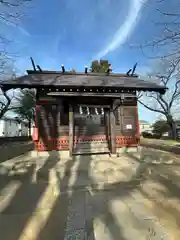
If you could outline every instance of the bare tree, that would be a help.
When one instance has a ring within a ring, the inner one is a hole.
[[[147,47],[151,47],[156,51],[157,49],[161,50],[161,56],[157,56],[157,55],[150,57],[162,57],[162,54],[164,57],[171,56],[176,56],[178,59],[180,56],[180,10],[179,12],[180,6],[180,2],[173,0],[172,1],[166,0],[155,0],[154,9],[155,12],[159,14],[159,19],[162,19],[158,22],[154,22],[156,28],[157,26],[159,35],[153,37],[153,39],[150,39],[146,40],[142,45],[141,43],[141,48],[144,53],[147,48]],[[152,7],[152,2],[150,1],[145,3],[150,7]]]
[[[12,96],[7,93],[7,92],[3,90],[3,87],[1,90],[2,94],[0,96],[0,119],[4,116],[7,111],[11,110],[11,107],[10,107],[13,97],[13,93]]]
[[[18,28],[21,27],[21,20],[25,12],[25,8],[30,1],[31,3],[31,0],[0,0],[0,22],[1,26],[3,24],[9,26],[13,26]],[[12,42],[13,40],[8,38],[7,35],[4,34],[4,28],[2,27],[0,27],[0,74],[2,73],[3,69],[9,65],[9,62],[13,60],[12,59],[10,56],[10,54],[7,49],[8,44]]]
[[[18,102],[16,99],[16,97],[18,94],[19,93],[15,90],[11,90],[7,91],[0,85],[1,89],[0,90],[0,119],[9,111],[13,111],[17,109],[19,107]]]
[[[21,17],[23,16],[24,12],[24,8],[26,7],[27,3],[31,1],[32,0],[0,0],[0,23],[3,24],[12,26],[19,27],[21,22]],[[14,74],[13,64],[13,60],[10,54],[7,50],[7,46],[11,41],[11,39],[8,39],[4,34],[3,28],[0,27],[0,82],[8,78],[12,78]],[[0,84],[0,119],[2,118],[7,111],[12,110],[15,108],[14,101],[15,100],[14,95],[14,91],[5,91]]]
[[[29,135],[31,135],[31,128],[32,124],[35,120],[35,115],[36,97],[36,90],[34,89],[28,90],[30,89],[24,89],[23,91],[22,89],[16,98],[17,102],[16,101],[14,105],[15,107],[14,112],[19,115],[17,116],[21,119],[28,121]]]
[[[28,3],[32,1],[30,0],[0,0],[0,23],[9,26],[20,27],[21,23],[21,20],[24,14],[25,8],[27,4]],[[6,35],[4,33],[4,29],[2,28],[0,28],[0,53],[3,52],[5,52],[5,49],[8,43],[11,42],[11,39],[8,39]]]
[[[174,139],[176,138],[175,121],[175,119],[180,109],[180,59],[174,58],[176,59],[164,58],[160,60],[159,61],[159,70],[154,72],[151,77],[154,77],[155,81],[166,87],[168,89],[164,95],[162,95],[158,93],[152,92],[144,94],[143,93],[139,93],[138,98],[138,102],[151,111],[164,115],[171,130],[173,140]]]
[[[15,25],[17,24],[17,27],[20,22],[21,17],[22,17],[24,12],[24,8],[27,4],[28,3],[32,1],[30,0],[0,0],[0,10],[1,8],[0,15],[0,21],[6,23],[4,24]],[[1,36],[3,40],[4,38],[5,40],[5,36]]]
[[[31,3],[31,0],[0,0],[0,76],[2,74],[4,75],[4,71],[11,66],[13,61],[12,57],[10,53],[7,49],[8,49],[8,44],[12,42],[13,40],[8,38],[6,33],[5,35],[4,33],[4,29],[1,25],[3,24],[9,26],[20,27],[21,23],[22,16],[23,16],[25,12],[25,8],[30,1]]]

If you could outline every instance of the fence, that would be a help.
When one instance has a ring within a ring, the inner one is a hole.
[[[31,137],[27,136],[17,136],[15,137],[0,137],[0,145],[12,142],[23,142],[30,141],[33,139]]]

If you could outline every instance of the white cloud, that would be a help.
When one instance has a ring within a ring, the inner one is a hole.
[[[127,39],[133,31],[138,21],[138,19],[140,16],[141,11],[144,4],[147,0],[131,0],[131,5],[130,3],[129,11],[126,18],[124,22],[117,31],[111,41],[105,48],[100,51],[94,59],[98,59],[101,58],[111,51],[112,51],[118,48],[123,44],[125,43]]]
[[[20,22],[20,21],[17,23],[12,21],[11,19],[6,21],[7,20],[4,20],[0,18],[0,22],[6,26],[8,27],[12,27],[17,29],[21,32],[20,33],[28,37],[29,37],[32,35],[23,27],[22,26]]]
[[[28,37],[30,37],[32,35],[27,31],[28,30],[23,27],[19,25],[18,27],[17,25],[17,27],[22,34]]]

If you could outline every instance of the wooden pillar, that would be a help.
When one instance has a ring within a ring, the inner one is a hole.
[[[72,104],[69,104],[69,152],[70,156],[72,156],[73,146],[73,133],[74,119],[73,112],[73,108]]]
[[[108,143],[108,147],[110,150],[110,120],[109,122],[110,118],[109,109],[105,109],[104,118],[105,116],[105,126],[106,136]]]
[[[34,124],[35,122],[34,131],[33,130],[34,137],[35,139],[32,140],[38,141],[39,139],[39,117],[40,111],[39,96],[39,92],[40,91],[36,90],[36,101],[35,114],[34,119],[35,117],[35,121]]]
[[[110,121],[110,150],[112,154],[116,154],[116,141],[115,126],[115,118],[113,110],[114,104],[112,103],[110,107],[110,119],[109,117]]]
[[[139,122],[138,109],[138,105],[136,105],[136,136],[139,140],[140,138],[140,129]],[[139,143],[139,142],[138,141],[138,143]]]

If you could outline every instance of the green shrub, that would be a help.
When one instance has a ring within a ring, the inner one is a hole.
[[[142,132],[142,136],[145,138],[152,138],[153,136],[151,133],[147,132]]]
[[[161,138],[161,134],[155,133],[157,134],[153,134],[152,137],[152,138],[159,139]]]

